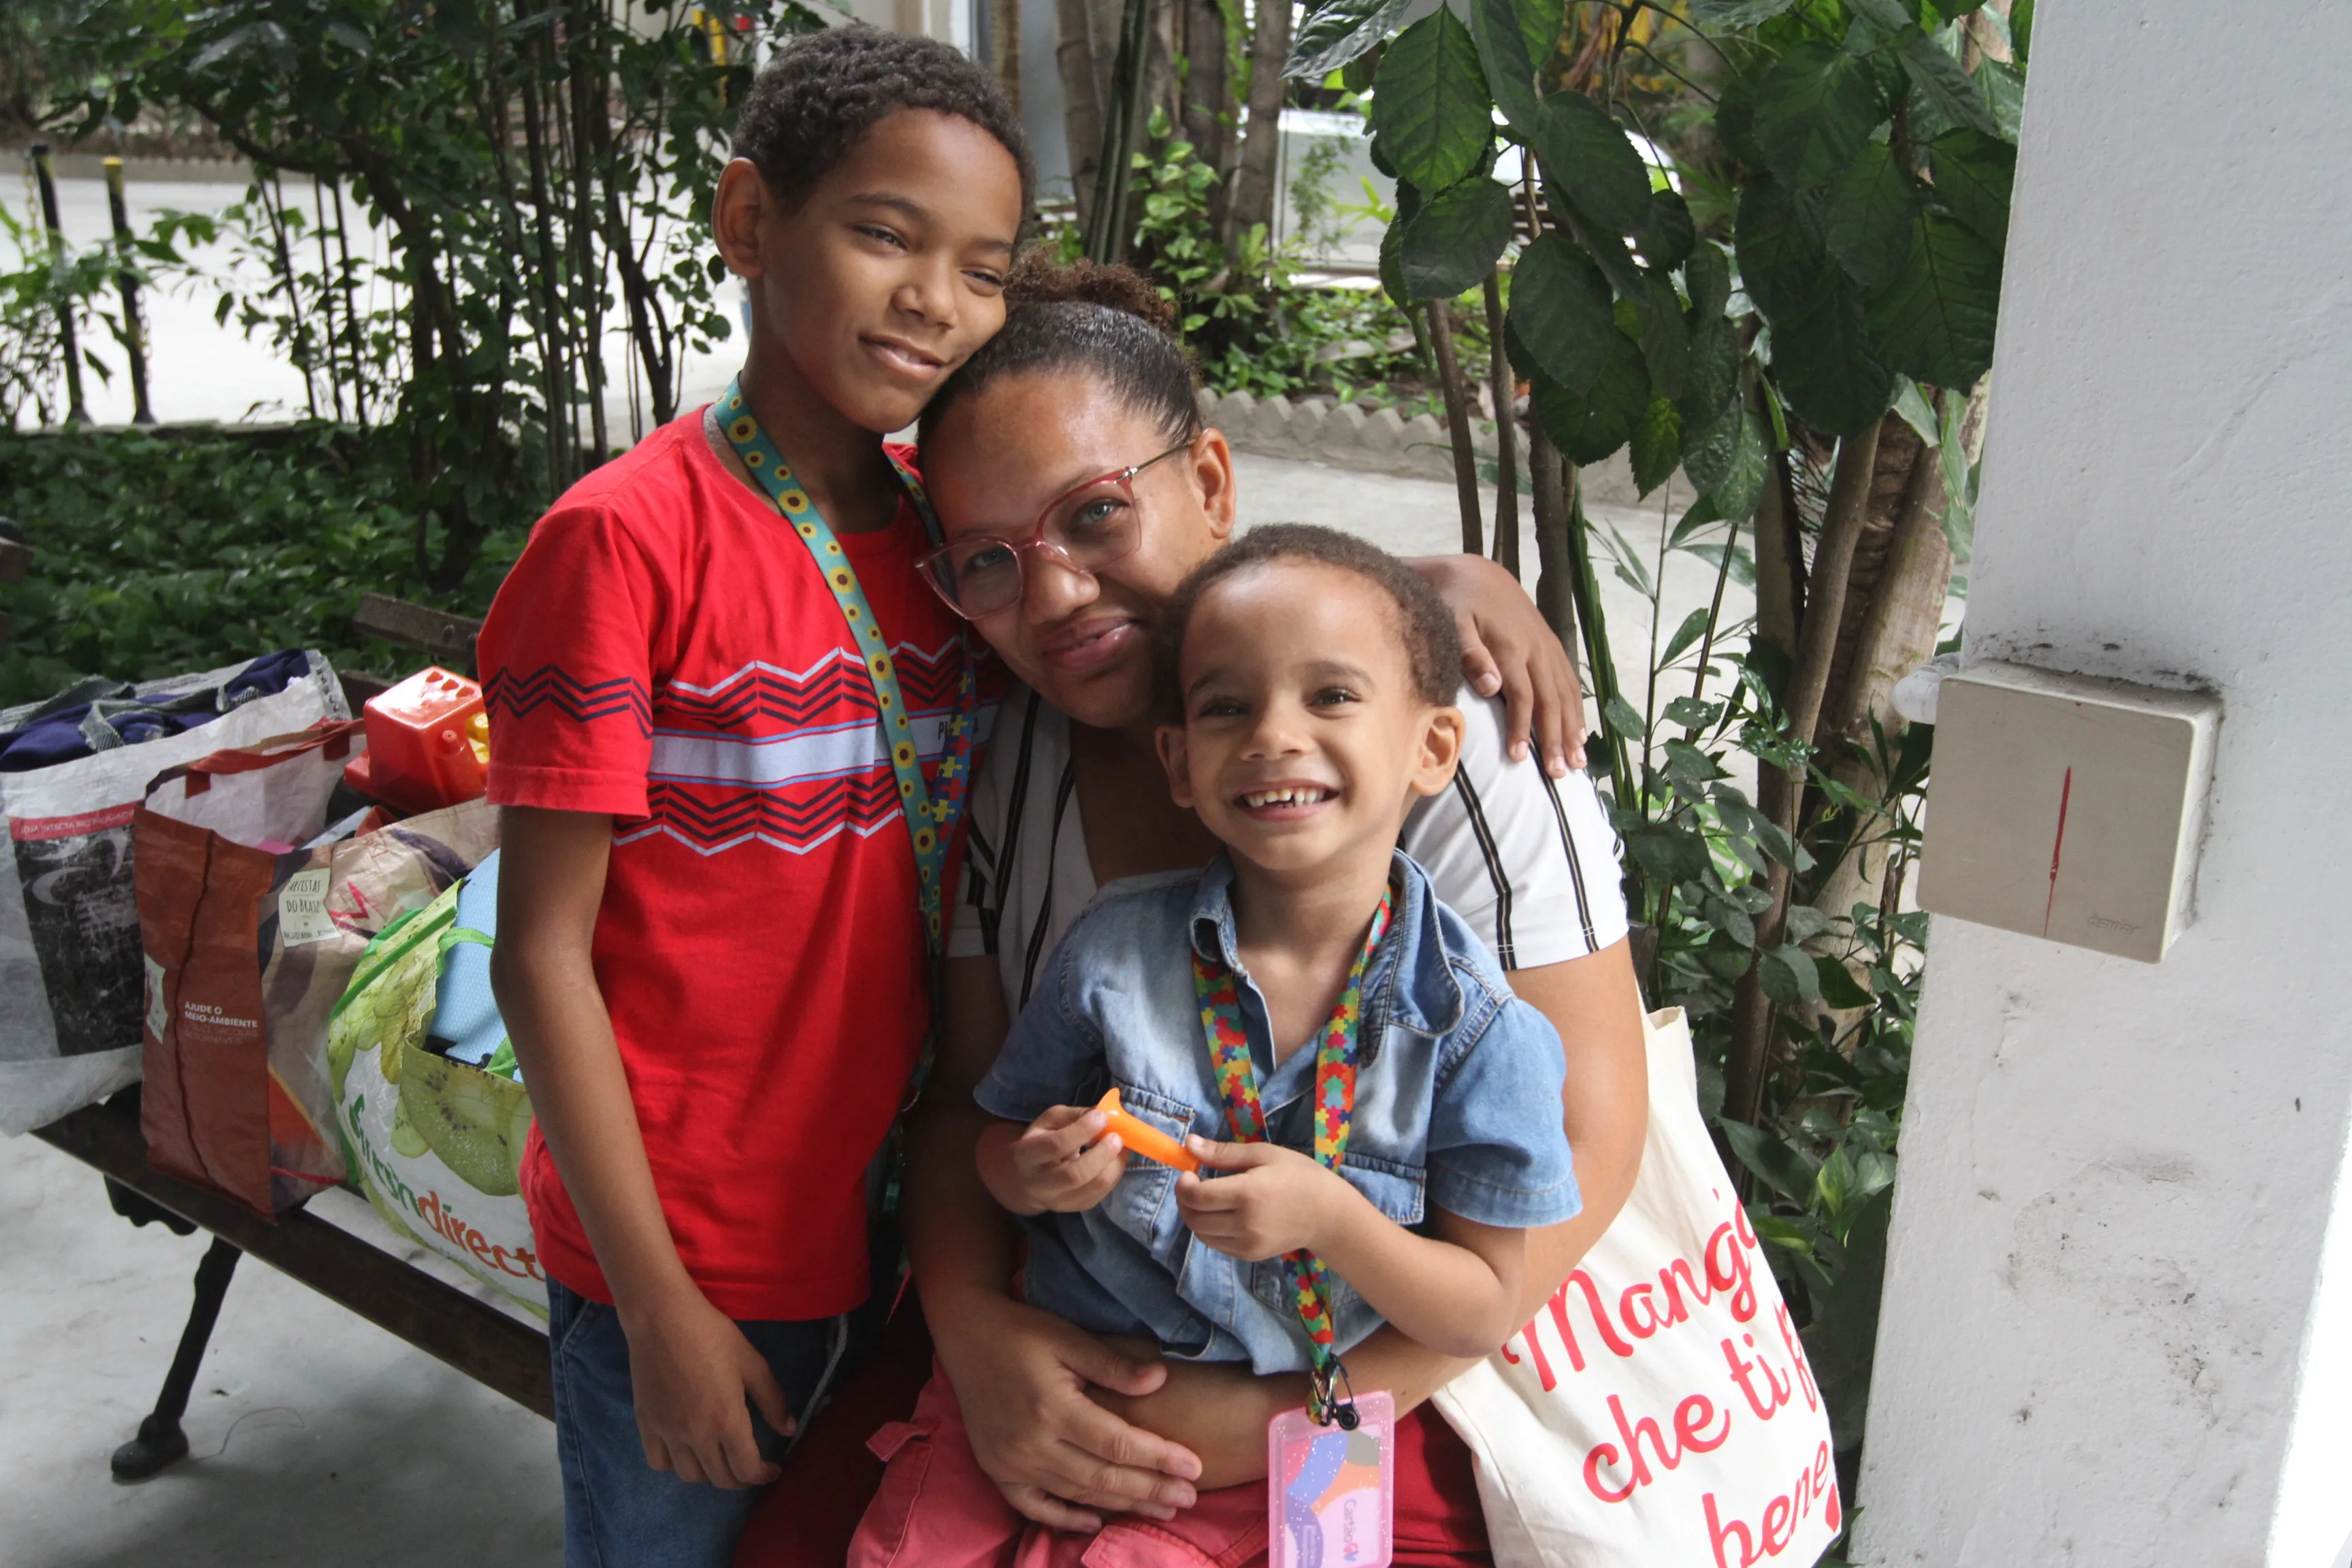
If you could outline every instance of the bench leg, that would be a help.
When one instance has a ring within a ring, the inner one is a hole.
[[[147,1479],[188,1452],[188,1442],[181,1425],[200,1364],[241,1251],[224,1238],[215,1237],[196,1268],[192,1309],[154,1410],[142,1421],[137,1436],[114,1451],[110,1464],[113,1476],[121,1482]]]

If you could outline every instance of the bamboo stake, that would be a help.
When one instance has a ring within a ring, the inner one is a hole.
[[[362,333],[354,299],[356,285],[351,261],[345,210],[339,179],[332,183],[337,244],[340,258],[346,328],[350,334],[348,351],[353,369],[353,408],[362,430],[369,429]]]
[[[328,245],[323,191],[317,177],[313,175],[314,213],[317,222],[314,233],[321,266],[320,310],[325,321],[324,332],[325,353],[331,405],[337,424],[344,423],[342,376],[337,356],[337,332],[334,317],[333,269]]]
[[[150,404],[145,334],[139,303],[136,276],[131,263],[132,236],[128,216],[121,158],[110,156],[103,161],[110,216],[119,260],[117,281],[123,311],[122,342],[127,355],[134,401],[133,424],[151,426],[155,421]]]
[[[609,25],[609,14],[583,3],[578,12],[583,37],[571,39],[570,83],[572,103],[568,121],[560,116],[575,200],[571,226],[572,243],[576,247],[573,279],[582,327],[582,350],[590,408],[593,463],[602,463],[611,452],[604,392],[607,378],[604,367],[602,275],[596,265],[594,225],[593,219],[593,170],[586,128],[592,107],[587,62],[600,47],[604,27]],[[609,114],[609,100],[599,92],[592,112]]]
[[[308,328],[301,308],[283,216],[284,194],[276,169],[268,170],[268,185],[260,183],[261,169],[257,168],[256,186],[270,220],[280,276],[294,329],[295,359],[305,378],[306,402],[310,417],[318,418],[319,413]]]
[[[89,421],[82,392],[81,367],[71,300],[60,298],[57,302],[64,370],[68,389],[68,408],[64,423],[70,426]],[[53,263],[63,265],[67,247],[61,226],[49,147],[46,142],[35,142],[31,150]]]

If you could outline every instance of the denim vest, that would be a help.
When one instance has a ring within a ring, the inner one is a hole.
[[[1438,901],[1420,868],[1399,853],[1391,922],[1365,971],[1354,1113],[1341,1174],[1382,1214],[1407,1228],[1422,1225],[1431,1205],[1488,1226],[1530,1229],[1574,1217],[1580,1206],[1562,1122],[1563,1058],[1558,1036],[1541,1014],[1512,995],[1495,961],[1462,920]],[[1228,859],[1206,868],[1125,880],[1105,889],[1069,929],[975,1098],[991,1115],[1026,1123],[1055,1105],[1089,1106],[1116,1085],[1129,1111],[1172,1136],[1234,1137],[1202,1036],[1190,959],[1195,950],[1233,971],[1272,1140],[1311,1153],[1315,1051],[1301,1047],[1275,1068],[1265,1001],[1238,960]],[[1177,1211],[1174,1171],[1134,1157],[1116,1188],[1092,1211],[1027,1218],[1026,1300],[1096,1333],[1150,1337],[1180,1359],[1249,1363],[1258,1373],[1305,1370],[1307,1352],[1280,1258],[1242,1263],[1195,1241]],[[1353,1288],[1333,1274],[1335,1340],[1344,1353],[1381,1321]]]

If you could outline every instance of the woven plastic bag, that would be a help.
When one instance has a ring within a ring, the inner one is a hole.
[[[1692,1040],[1682,1011],[1670,1008],[1647,1019],[1651,1120],[1642,1168],[1630,1201],[1548,1306],[1501,1349],[1438,1393],[1434,1403],[1471,1447],[1496,1568],[1805,1568],[1818,1560],[1843,1525],[1827,1415],[1792,1321],[1697,1109]]]
[[[456,921],[462,882],[387,928],[372,942],[330,1023],[327,1056],[351,1178],[394,1230],[447,1258],[478,1279],[543,1316],[547,1293],[518,1178],[532,1114],[527,1090],[507,1069],[492,1071],[427,1049],[444,968],[452,951],[488,944],[491,938]]]
[[[280,688],[229,707],[201,725],[26,771],[0,772],[0,815],[6,818],[12,865],[0,878],[0,1133],[16,1134],[41,1126],[141,1079],[143,1018],[150,1005],[134,887],[131,820],[155,775],[210,753],[350,715],[337,679],[323,656],[289,653],[142,686],[142,697],[176,705],[208,691],[235,701],[240,679],[266,662],[297,663],[299,671]],[[0,727],[13,726],[33,714],[32,707],[0,714]]]

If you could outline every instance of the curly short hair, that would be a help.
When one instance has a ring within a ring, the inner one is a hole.
[[[1415,694],[1433,707],[1453,704],[1461,686],[1463,650],[1454,617],[1432,584],[1396,556],[1356,536],[1315,524],[1280,523],[1258,526],[1202,562],[1182,580],[1165,606],[1159,624],[1156,670],[1160,707],[1172,719],[1182,712],[1178,668],[1189,624],[1202,597],[1218,583],[1250,569],[1280,561],[1298,561],[1332,567],[1357,575],[1381,590],[1397,607],[1394,628],[1402,641]]]
[[[1024,214],[1034,195],[1034,173],[1021,121],[990,71],[946,43],[854,24],[794,38],[760,70],[739,113],[730,152],[755,163],[772,194],[789,209],[800,206],[822,177],[845,160],[875,124],[901,110],[928,110],[965,119],[997,139],[1018,165]]]

